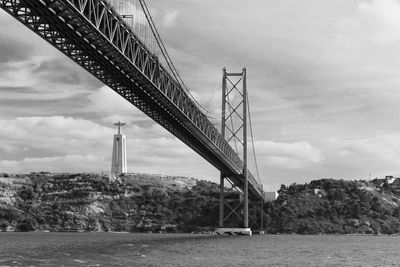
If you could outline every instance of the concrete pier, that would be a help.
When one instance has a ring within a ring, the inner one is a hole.
[[[252,232],[250,228],[217,228],[215,232],[219,235],[246,235],[251,236],[252,234]]]

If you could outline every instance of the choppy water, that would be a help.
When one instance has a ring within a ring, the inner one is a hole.
[[[238,236],[195,235],[189,234],[149,234],[115,233],[0,233],[0,266],[400,266],[400,236],[306,236],[288,235]]]

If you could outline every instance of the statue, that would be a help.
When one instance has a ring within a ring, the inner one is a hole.
[[[123,123],[119,121],[118,122],[113,124],[116,126],[118,126],[118,135],[122,134],[122,126],[126,125],[126,123]]]

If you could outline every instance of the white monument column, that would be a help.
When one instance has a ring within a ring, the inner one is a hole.
[[[114,134],[113,149],[112,157],[111,170],[111,175],[116,177],[121,174],[123,173],[127,173],[127,169],[126,148],[126,138],[124,134],[123,136],[122,130],[122,126],[123,126],[127,123],[117,122],[119,123],[114,123],[114,125],[118,126],[118,134]]]

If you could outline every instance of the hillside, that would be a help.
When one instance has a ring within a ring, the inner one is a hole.
[[[372,181],[351,181],[328,179],[314,180],[308,184],[293,184],[288,187],[284,185],[280,187],[278,200],[265,204],[267,231],[271,233],[326,234],[347,234],[351,233],[368,234],[377,234],[382,233],[387,234],[400,233],[400,182],[398,178],[390,185],[386,179],[376,179]]]
[[[108,177],[95,174],[62,174],[54,175],[46,173],[33,173],[25,175],[0,175],[0,230],[17,231],[47,230],[52,231],[153,231],[183,232],[200,231],[207,231],[217,224],[218,217],[218,186],[214,183],[189,178],[138,174],[125,176],[119,181],[110,180]]]
[[[126,175],[119,180],[110,180],[108,177],[96,174],[64,174],[33,173],[25,175],[0,175],[0,231],[29,231],[38,230],[61,231],[96,231],[165,232],[196,232],[211,231],[217,226],[219,213],[219,189],[217,184],[190,178],[141,174]],[[382,233],[387,234],[400,233],[400,179],[389,181],[384,179],[369,181],[351,181],[328,179],[321,179],[305,184],[282,185],[279,191],[279,198],[275,201],[265,203],[264,208],[265,229],[267,233],[328,234],[377,234]],[[226,198],[237,202],[239,198],[237,193],[228,190]],[[238,224],[239,220],[231,223]]]

